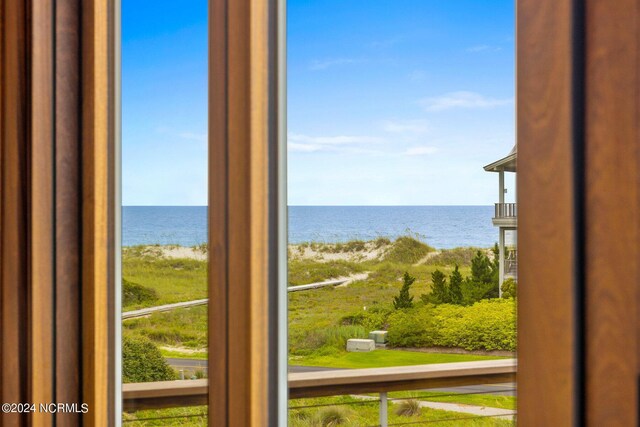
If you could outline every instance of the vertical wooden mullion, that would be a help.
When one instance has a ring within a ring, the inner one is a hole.
[[[56,365],[55,369],[56,381],[56,400],[63,402],[82,402],[81,385],[81,348],[80,265],[81,224],[80,209],[81,202],[80,159],[81,151],[80,134],[80,0],[57,0],[55,14],[55,116],[56,120],[55,137],[56,149],[55,158],[56,170],[55,187],[56,237],[55,241],[56,263],[56,315],[55,319],[56,329],[65,332],[56,334]],[[72,413],[61,413],[56,415],[57,425],[75,426],[80,424],[80,415]]]
[[[270,68],[276,65],[269,55],[270,41],[269,0],[212,0],[210,28],[210,207],[210,285],[210,369],[220,375],[210,374],[209,425],[258,426],[267,425],[269,417],[269,402],[276,396],[269,396],[269,356],[272,343],[269,338],[270,262],[269,243],[276,236],[269,228],[269,186],[275,159],[269,157],[269,146],[275,142],[268,131],[272,123],[269,83]]]
[[[624,0],[613,2],[602,0],[587,0],[586,4],[585,45],[585,143],[586,283],[586,421],[589,426],[625,426],[638,425],[638,373],[637,334],[638,308],[637,289],[640,283],[640,237],[638,223],[640,219],[640,179],[638,157],[638,102],[639,90],[638,44],[639,6],[637,0]]]
[[[0,393],[2,402],[23,402],[27,400],[27,361],[24,357],[27,349],[27,308],[26,304],[27,274],[27,181],[28,171],[26,142],[28,104],[27,99],[27,73],[26,54],[27,50],[26,7],[25,2],[2,2],[2,89],[1,158],[1,187],[0,216],[2,233],[0,247],[0,277],[2,310],[0,323],[1,333],[1,382]],[[19,414],[6,414],[2,416],[3,426],[17,426],[27,418]]]
[[[517,110],[519,234],[518,313],[518,424],[524,426],[571,426],[578,422],[579,377],[576,351],[580,351],[576,337],[581,333],[577,317],[576,279],[577,255],[576,214],[574,199],[576,134],[575,129],[576,107],[574,103],[575,87],[574,2],[570,0],[519,0],[517,10]]]
[[[26,141],[30,142],[29,157],[30,162],[29,185],[29,243],[28,247],[29,259],[29,278],[28,299],[29,309],[28,324],[29,394],[28,403],[42,403],[55,402],[54,385],[54,291],[54,226],[54,134],[54,39],[53,26],[54,6],[52,0],[39,0],[31,3],[29,24],[30,36],[30,54],[29,133]],[[51,414],[35,412],[30,415],[30,424],[36,426],[48,426],[53,424],[53,418]]]
[[[228,324],[227,320],[228,304],[228,274],[227,261],[228,257],[227,194],[228,167],[227,162],[227,82],[228,78],[227,55],[227,1],[210,1],[209,10],[209,135],[209,164],[208,168],[209,180],[208,224],[209,264],[209,287],[208,331],[209,353],[208,361],[209,383],[209,419],[217,420],[222,427],[228,424],[227,394],[228,384]]]
[[[83,416],[83,426],[109,426],[113,421],[113,396],[110,392],[112,379],[113,347],[110,342],[112,322],[118,321],[110,316],[113,282],[113,258],[115,254],[113,243],[113,209],[111,205],[114,195],[113,133],[110,127],[113,102],[110,86],[112,29],[110,23],[113,13],[111,0],[89,0],[82,2],[82,79],[81,83],[82,97],[82,280],[82,400],[89,405],[90,411]]]

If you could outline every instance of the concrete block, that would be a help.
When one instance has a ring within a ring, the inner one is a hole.
[[[371,331],[369,334],[369,339],[373,339],[376,344],[383,344],[387,343],[387,331]]]
[[[369,352],[375,350],[375,341],[371,339],[348,339],[346,349],[349,352]]]

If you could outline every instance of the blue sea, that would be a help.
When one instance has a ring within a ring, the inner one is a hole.
[[[289,206],[289,243],[311,242],[342,242],[355,239],[370,240],[379,237],[394,238],[403,235],[412,234],[434,247],[441,249],[465,246],[490,247],[497,241],[498,233],[491,221],[494,210],[493,206]],[[144,244],[176,244],[188,246],[206,242],[207,238],[206,206],[127,206],[123,208],[122,239],[125,246]]]

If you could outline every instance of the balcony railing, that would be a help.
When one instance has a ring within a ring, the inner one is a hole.
[[[517,218],[517,203],[495,203],[495,211],[494,218]]]
[[[388,426],[388,405],[394,400],[402,400],[407,398],[393,399],[388,397],[388,392],[401,391],[413,391],[437,388],[447,388],[474,385],[507,383],[507,388],[501,391],[512,392],[516,376],[517,364],[515,359],[496,360],[383,368],[359,369],[297,373],[288,373],[289,399],[311,398],[333,396],[358,395],[368,404],[379,402],[379,426]],[[155,409],[201,405],[206,405],[208,397],[208,380],[189,380],[128,384],[123,384],[123,408],[126,413],[144,409]],[[507,411],[492,416],[487,410],[487,414],[475,418],[497,417],[514,419],[515,411]],[[482,390],[464,394],[476,394],[487,393]],[[499,387],[489,393],[501,392]],[[371,393],[378,394],[379,398],[372,397]],[[452,421],[455,419],[444,419],[440,421]]]

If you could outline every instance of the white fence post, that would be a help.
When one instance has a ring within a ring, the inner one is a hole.
[[[379,423],[381,427],[388,427],[388,407],[387,392],[379,392],[380,399],[379,414]]]

